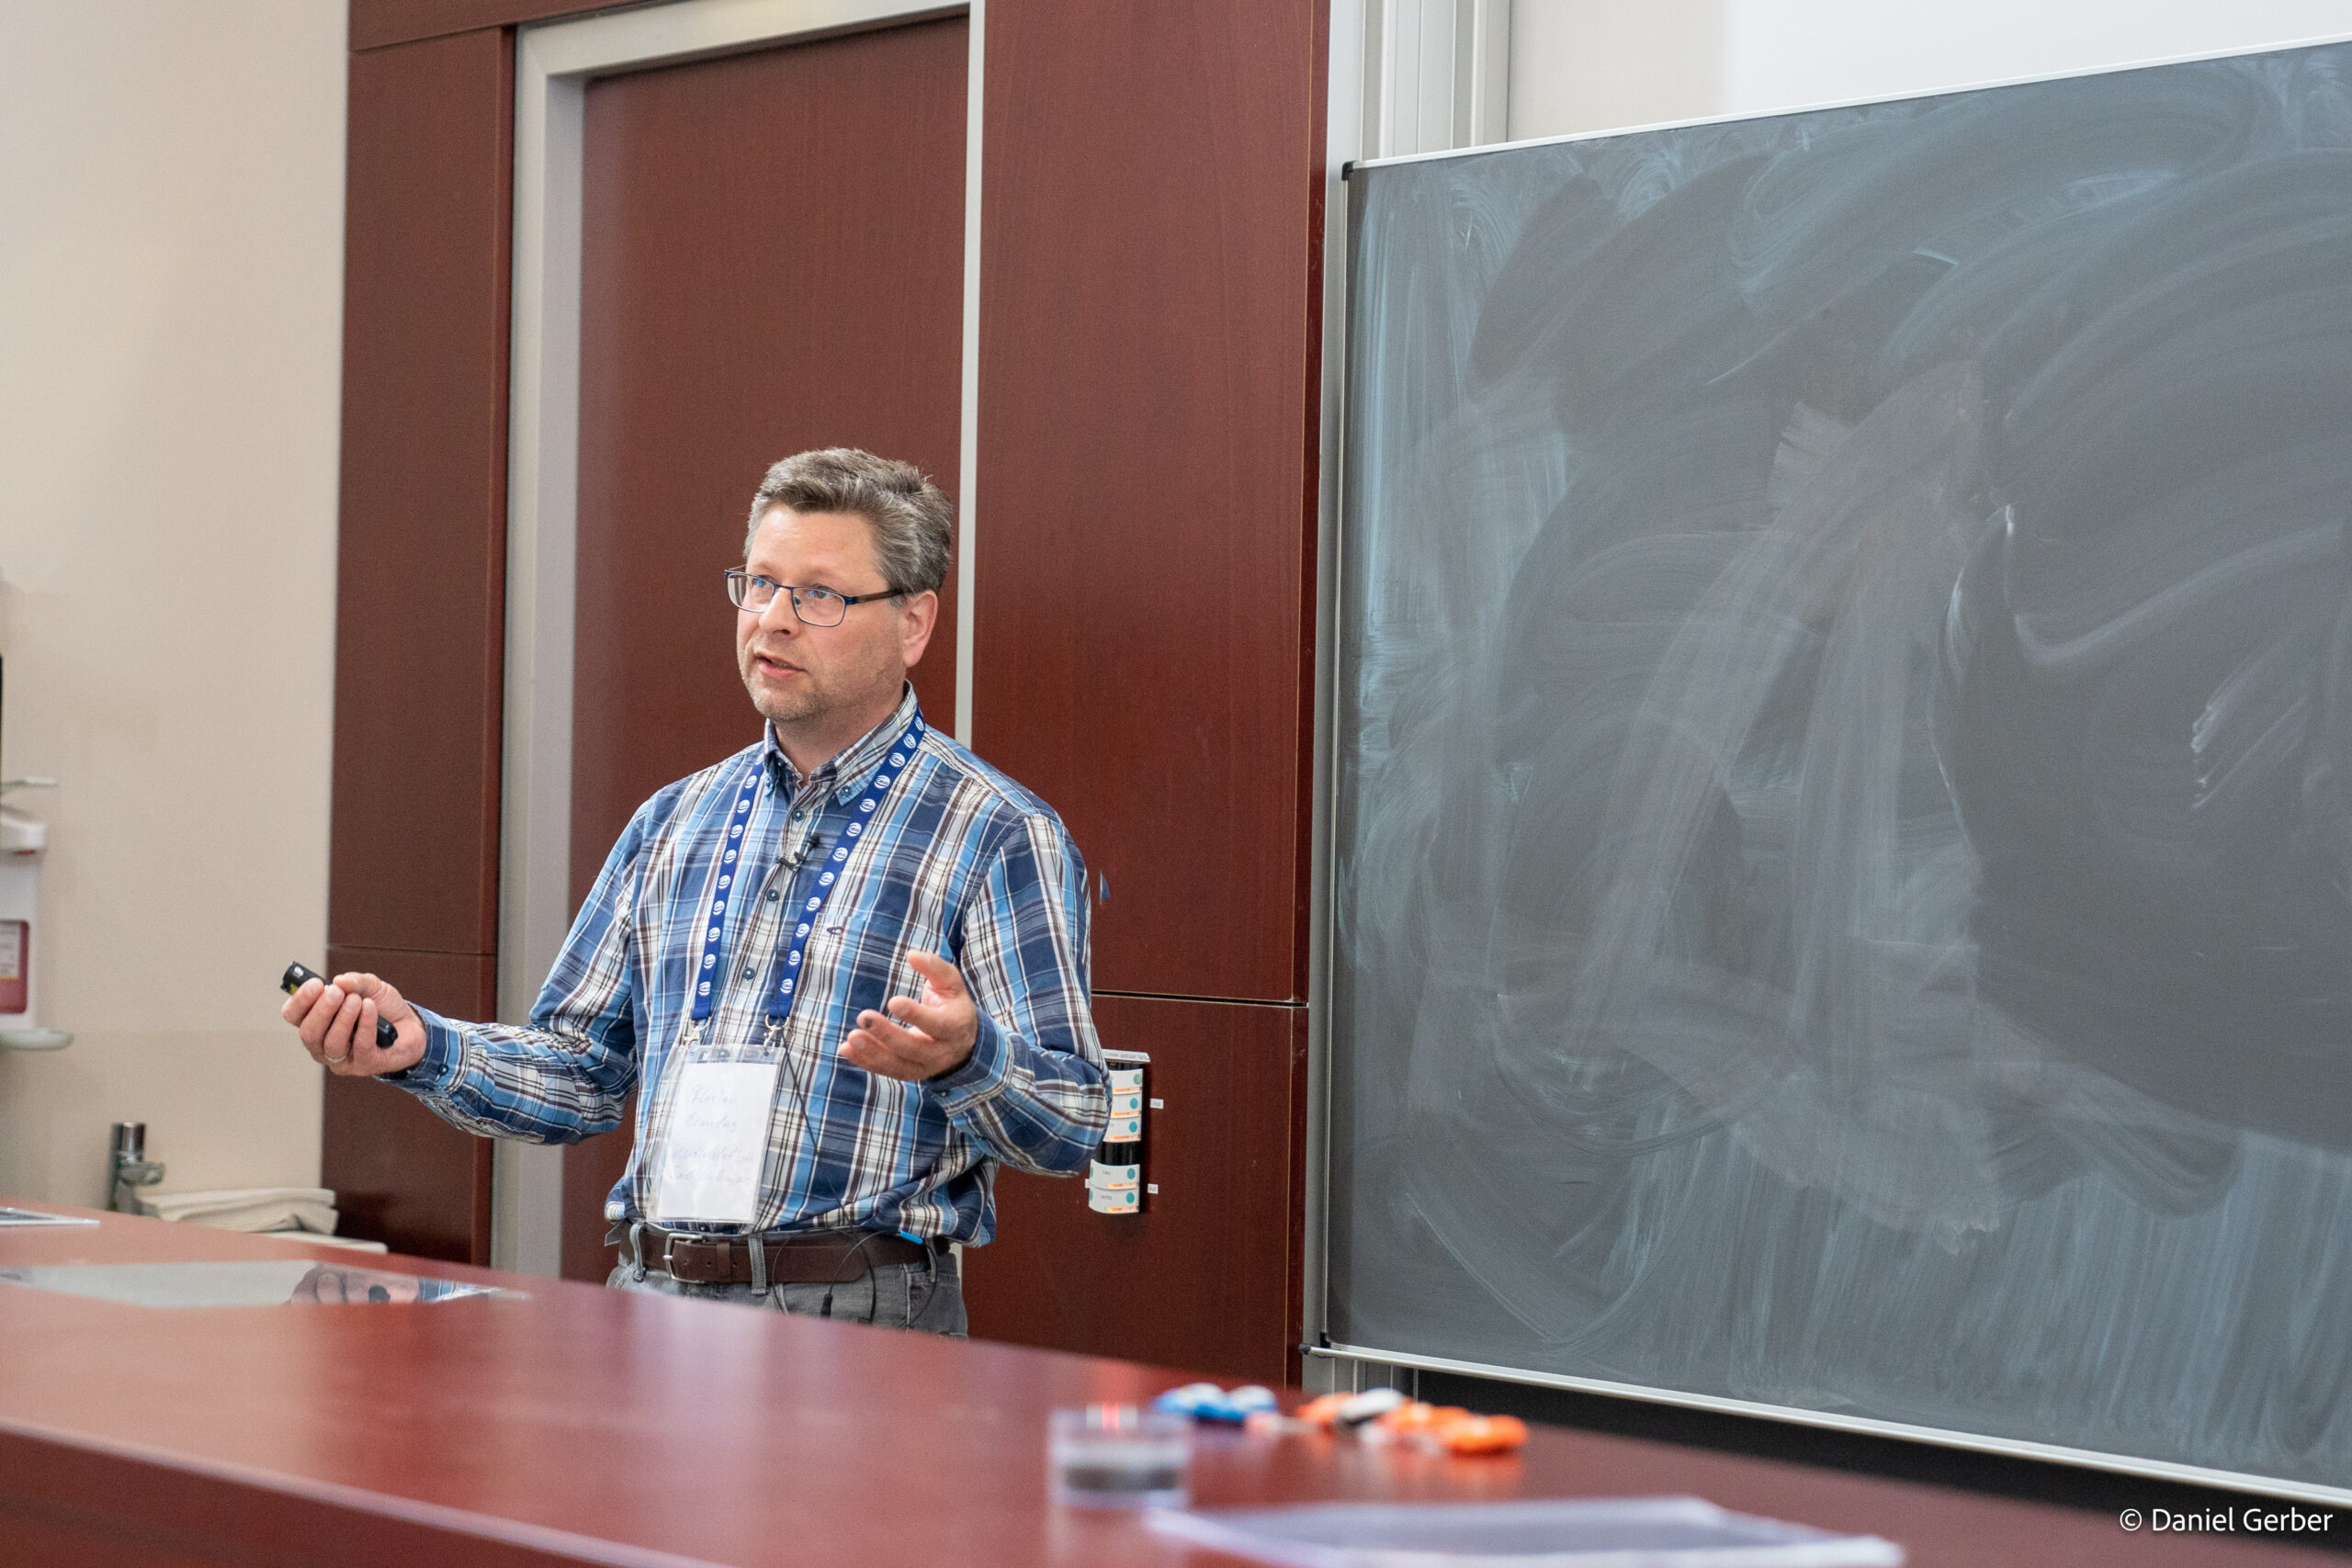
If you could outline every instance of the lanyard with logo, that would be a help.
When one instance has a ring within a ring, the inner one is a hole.
[[[755,766],[733,803],[722,848],[708,874],[699,908],[705,930],[688,1021],[661,1087],[672,1100],[650,1206],[655,1221],[750,1224],[757,1217],[760,1179],[768,1145],[768,1127],[783,1052],[780,1036],[798,994],[807,943],[851,853],[924,738],[924,723],[919,711],[871,777],[843,831],[797,911],[767,1007],[764,1039],[746,1051],[715,1049],[706,1036],[707,1024],[724,986],[719,965],[726,914],[744,869],[741,863],[744,836],[763,772]]]

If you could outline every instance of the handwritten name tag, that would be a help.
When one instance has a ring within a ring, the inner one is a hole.
[[[778,1076],[778,1063],[688,1062],[673,1064],[669,1070],[681,1075],[672,1105],[652,1199],[654,1220],[751,1223],[757,1218],[760,1179],[767,1148],[769,1120]]]

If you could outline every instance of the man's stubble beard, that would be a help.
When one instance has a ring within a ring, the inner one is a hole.
[[[830,700],[831,694],[810,679],[797,692],[763,688],[752,677],[746,675],[745,683],[756,712],[770,722],[795,723],[821,716],[833,705]]]
[[[794,723],[820,715],[829,707],[832,694],[828,687],[804,668],[797,691],[763,686],[755,674],[754,649],[738,647],[739,673],[753,706],[763,718],[773,722]]]
[[[739,671],[755,709],[764,718],[774,723],[795,724],[813,720],[821,722],[830,715],[864,704],[862,675],[869,673],[854,664],[833,664],[822,678],[802,666],[802,681],[795,690],[763,689],[752,674],[752,651],[739,651]],[[889,702],[894,703],[906,680],[906,669],[877,650],[870,672],[870,683],[876,694],[888,692]]]

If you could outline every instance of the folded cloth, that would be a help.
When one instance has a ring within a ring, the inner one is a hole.
[[[163,1219],[243,1232],[301,1231],[332,1235],[338,1221],[334,1191],[322,1189],[264,1188],[173,1193],[158,1192],[141,1195],[141,1212]]]

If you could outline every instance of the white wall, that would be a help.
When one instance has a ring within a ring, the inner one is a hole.
[[[43,1021],[78,1037],[53,1055],[0,1052],[0,1193],[100,1203],[109,1122],[142,1119],[173,1189],[316,1183],[319,1154],[319,1078],[276,1020],[275,976],[289,958],[323,959],[338,420],[345,6],[329,0],[0,0],[0,615],[6,773],[56,775],[60,789],[11,795],[10,805],[48,819],[52,840],[33,939]]]
[[[1698,118],[1721,112],[1725,7],[1732,0],[1513,0],[1508,119],[1511,140]]]
[[[1976,0],[1925,5],[1901,0],[1513,0],[1510,134],[1520,139],[1885,96],[2352,34],[2352,0]]]

